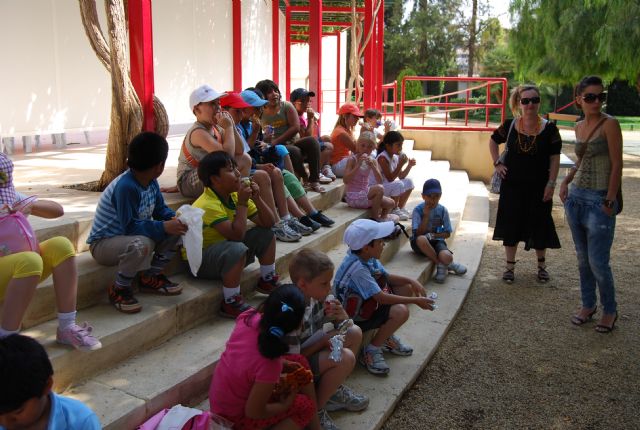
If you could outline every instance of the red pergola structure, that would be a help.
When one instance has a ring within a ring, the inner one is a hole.
[[[337,106],[341,105],[340,46],[340,33],[352,25],[350,1],[340,0],[272,0],[272,78],[278,85],[281,55],[279,43],[280,27],[280,12],[284,12],[286,23],[285,59],[286,63],[285,85],[281,88],[286,96],[291,91],[290,56],[290,46],[295,43],[309,43],[309,90],[316,92],[315,109],[322,113],[322,36],[337,36],[336,101]],[[151,0],[128,0],[131,73],[132,82],[143,108],[144,117],[143,130],[148,131],[154,130],[153,96],[154,91],[153,52]],[[373,0],[356,0],[356,10],[358,19],[363,19],[365,36],[373,22],[373,32],[364,52],[364,106],[381,110],[382,104],[383,80],[384,0],[375,15]],[[240,92],[243,88],[242,71],[242,55],[241,0],[232,0],[233,43],[233,89]]]

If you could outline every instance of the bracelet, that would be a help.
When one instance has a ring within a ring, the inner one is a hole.
[[[555,188],[556,184],[556,183],[555,179],[554,181],[549,180],[546,185],[546,187],[553,188]]]

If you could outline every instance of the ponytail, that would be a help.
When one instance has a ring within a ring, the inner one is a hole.
[[[287,353],[289,349],[289,345],[286,341],[286,334],[296,330],[301,324],[305,308],[305,301],[304,296],[300,289],[294,285],[290,284],[281,286],[274,290],[260,306],[258,310],[262,315],[259,326],[258,347],[259,351],[264,357],[272,359],[279,357]]]

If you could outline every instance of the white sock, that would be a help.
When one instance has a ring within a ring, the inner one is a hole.
[[[269,280],[275,273],[275,263],[267,265],[260,265],[260,270],[261,278],[265,280]]]
[[[225,301],[230,301],[231,298],[235,296],[240,294],[240,286],[238,285],[237,287],[233,288],[223,287],[223,294]]]
[[[365,349],[366,352],[376,352],[380,350],[380,347],[377,347],[371,344],[368,344]]]
[[[1,327],[0,328],[0,339],[11,335],[16,334],[20,331],[18,330],[7,330]]]
[[[287,214],[281,217],[284,221],[287,221],[291,219],[293,217],[289,214]]]
[[[58,322],[60,330],[64,330],[76,323],[76,316],[77,312],[75,311],[71,311],[73,312],[63,313],[58,313]]]

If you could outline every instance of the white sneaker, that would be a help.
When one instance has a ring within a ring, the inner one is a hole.
[[[330,165],[324,165],[321,172],[324,176],[334,180],[336,179],[336,175],[333,172]]]
[[[319,176],[319,182],[323,184],[327,184],[332,182],[332,179],[326,176],[322,173],[320,173]]]
[[[307,226],[303,224],[297,219],[293,217],[292,217],[286,221],[287,225],[293,230],[303,236],[307,236],[313,233],[314,230],[310,227]]]
[[[410,213],[406,208],[400,208],[400,209],[407,217],[407,219],[411,219],[412,215],[411,211]]]
[[[400,221],[405,221],[409,219],[408,214],[407,216],[406,212],[399,208],[394,208],[391,212],[391,214],[396,215]]]
[[[277,240],[285,242],[295,242],[300,240],[302,236],[296,232],[290,227],[282,220],[281,220],[271,228]]]

